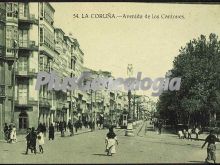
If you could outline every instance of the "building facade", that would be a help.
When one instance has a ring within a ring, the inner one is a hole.
[[[78,41],[71,36],[67,36],[62,30],[54,26],[54,17],[55,9],[48,3],[46,2],[32,3],[12,2],[2,3],[0,5],[0,76],[0,108],[1,130],[3,130],[4,123],[14,123],[19,131],[24,131],[29,127],[36,127],[40,122],[49,125],[49,123],[58,120],[69,120],[74,112],[70,111],[74,108],[74,104],[78,98],[78,94],[74,91],[70,92],[64,91],[48,91],[46,86],[41,87],[39,91],[35,90],[37,72],[42,71],[49,72],[53,71],[57,73],[62,80],[65,77],[80,75],[83,64],[84,56],[83,52],[79,47]]]
[[[37,73],[41,71],[48,72],[55,72],[58,76],[61,82],[64,77],[79,77],[83,72],[88,71],[92,73],[92,78],[105,77],[112,77],[111,73],[107,71],[97,71],[84,67],[84,54],[80,47],[79,42],[71,34],[67,35],[61,28],[54,26],[54,16],[55,10],[51,4],[47,2],[30,3],[26,2],[1,2],[0,5],[0,121],[1,133],[5,123],[13,123],[16,125],[18,132],[25,132],[28,127],[36,127],[40,123],[45,123],[47,127],[51,123],[58,121],[80,120],[85,121],[99,120],[100,116],[116,124],[122,112],[128,109],[127,93],[122,91],[111,91],[107,90],[93,91],[83,91],[75,89],[71,91],[62,91],[48,90],[46,85],[42,86],[39,91],[35,89],[37,78]]]

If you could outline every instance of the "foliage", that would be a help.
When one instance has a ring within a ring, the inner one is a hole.
[[[181,87],[179,91],[165,91],[160,95],[158,103],[157,108],[162,118],[166,118],[176,123],[193,124],[203,124],[209,121],[209,115],[216,111],[218,111],[220,107],[220,42],[215,34],[210,34],[208,39],[202,34],[198,39],[194,39],[186,44],[185,48],[181,47],[179,51],[179,55],[174,59],[173,63],[173,67],[170,71],[172,74],[168,76],[168,78],[181,77]]]

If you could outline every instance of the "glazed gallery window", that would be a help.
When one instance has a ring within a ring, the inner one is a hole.
[[[41,2],[40,5],[40,17],[43,17],[44,15],[44,11],[43,2]]]
[[[44,42],[44,38],[43,29],[41,26],[40,31],[40,43],[43,43]]]
[[[28,47],[28,30],[19,30],[19,46],[24,47]]]
[[[28,4],[26,3],[19,3],[19,17],[28,17]]]
[[[27,64],[28,66],[28,61],[27,57],[19,57],[18,62],[18,70],[21,71],[27,71],[28,69]]]
[[[40,56],[39,62],[40,66],[39,65],[39,70],[42,71],[44,70],[44,66],[43,65],[44,61],[43,56]]]
[[[49,72],[50,70],[50,62],[46,56],[40,56],[40,61],[39,59],[40,67],[39,65],[40,69],[39,67],[40,71],[45,71]]]
[[[14,42],[17,41],[18,37],[18,31],[16,27],[14,26],[6,26],[6,44],[7,52],[12,52],[12,50],[14,47]]]
[[[53,12],[51,8],[50,8],[48,4],[45,4],[44,9],[44,17],[47,22],[52,25],[53,25],[54,15],[54,10]]]
[[[7,17],[11,17],[18,18],[18,3],[7,3],[7,12],[6,10],[7,14]]]
[[[55,45],[54,38],[54,33],[50,31],[50,30],[45,27],[43,30],[44,30],[44,44],[48,47],[52,49],[54,49],[54,43]]]
[[[4,34],[4,25],[0,24],[0,36],[3,36],[1,37],[0,38],[0,46],[4,46],[5,43],[4,42],[5,35]]]
[[[24,82],[20,82],[20,84],[18,86],[18,95],[19,97],[18,98],[19,104],[27,104],[27,95],[28,91],[27,90],[28,88],[27,81],[22,81]]]
[[[28,127],[28,114],[24,111],[22,111],[19,115],[19,129],[27,129]]]
[[[48,48],[53,49],[54,49],[55,42],[54,39],[54,33],[49,30],[48,28],[44,27],[40,27],[40,43],[46,45]]]

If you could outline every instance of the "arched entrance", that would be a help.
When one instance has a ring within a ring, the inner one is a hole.
[[[27,122],[29,122],[28,117],[28,115],[26,111],[22,111],[19,115],[19,129],[27,129],[29,127],[29,123]]]

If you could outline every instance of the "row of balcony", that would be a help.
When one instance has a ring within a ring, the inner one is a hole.
[[[2,58],[13,59],[18,57],[17,53],[19,53],[16,51],[25,51],[25,50],[30,51],[38,50],[38,46],[36,45],[35,41],[20,40],[19,43],[19,49],[17,50],[17,48],[10,47],[0,46],[0,58]]]

